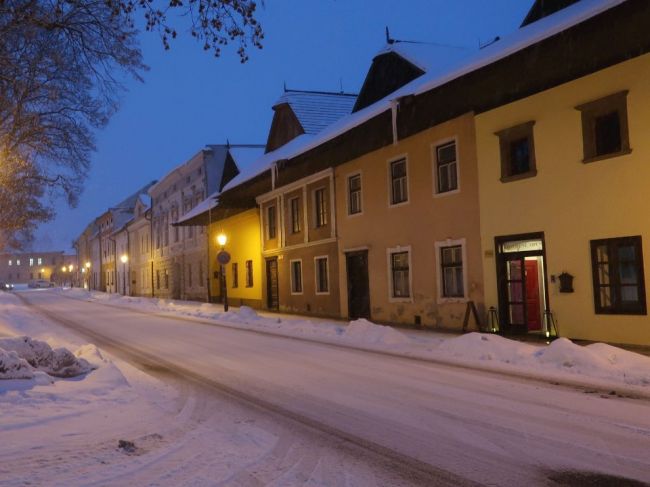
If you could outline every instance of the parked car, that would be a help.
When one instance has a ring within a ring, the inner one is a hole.
[[[54,287],[55,284],[53,282],[45,280],[46,279],[39,279],[37,280],[33,280],[28,283],[29,288],[45,288]]]
[[[10,283],[0,282],[0,291],[9,291],[13,290],[14,286]]]

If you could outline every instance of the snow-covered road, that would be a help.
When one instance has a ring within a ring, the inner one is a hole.
[[[210,325],[171,317],[163,317],[67,298],[52,292],[25,293],[21,296],[48,315],[99,345],[139,366],[164,369],[235,398],[339,440],[344,439],[426,477],[456,485],[464,481],[495,485],[577,485],[594,472],[648,481],[650,477],[650,401],[597,394],[532,381],[323,344]]]

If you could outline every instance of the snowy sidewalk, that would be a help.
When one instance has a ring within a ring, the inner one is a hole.
[[[137,297],[131,297],[74,289],[56,289],[62,296],[133,309],[140,312],[157,313],[234,328],[330,344],[367,351],[492,372],[518,377],[556,383],[605,393],[650,399],[650,358],[639,354],[601,343],[596,343],[585,346],[578,345],[565,338],[557,339],[549,345],[525,343],[490,334],[473,333],[457,336],[452,334],[399,329],[374,324],[365,320],[358,320],[348,323],[340,321],[257,312],[248,307],[234,308],[226,314],[220,305]]]

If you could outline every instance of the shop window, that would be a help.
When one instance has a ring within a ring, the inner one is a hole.
[[[581,112],[583,141],[583,162],[589,162],[619,155],[630,153],[627,112],[627,91],[622,91],[591,102],[580,105],[575,108]]]
[[[499,137],[501,164],[501,182],[507,182],[532,177],[537,174],[534,144],[533,129],[535,122],[531,121],[500,131],[495,134]]]
[[[614,238],[591,241],[591,251],[595,310],[596,314],[636,314],[643,315],[647,314],[646,305],[641,236]]]

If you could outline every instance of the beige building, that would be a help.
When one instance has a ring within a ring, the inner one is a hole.
[[[58,285],[75,283],[76,259],[75,255],[66,255],[63,251],[45,252],[33,251],[35,252],[6,253],[0,254],[0,281],[12,284],[26,284],[34,280],[44,279]]]

